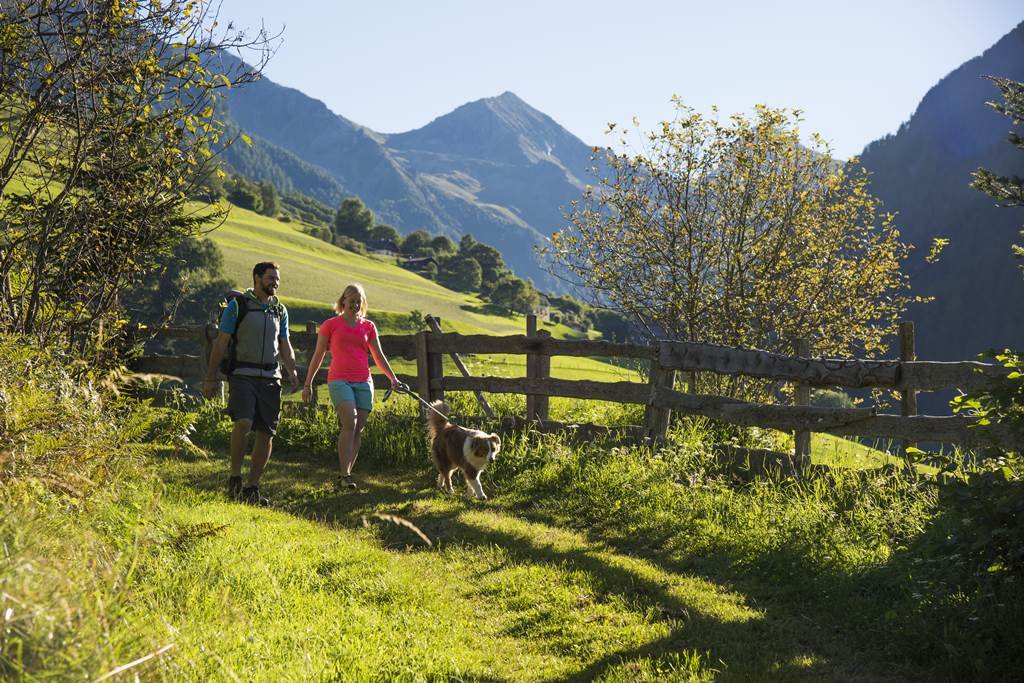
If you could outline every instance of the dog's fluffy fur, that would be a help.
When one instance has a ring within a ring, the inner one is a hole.
[[[461,470],[471,493],[478,499],[486,499],[479,478],[481,473],[495,458],[501,447],[500,439],[497,434],[488,434],[479,430],[464,428],[449,422],[433,411],[428,411],[427,431],[431,442],[431,455],[439,473],[437,481],[438,486],[449,493],[453,492],[451,477],[456,469]],[[448,406],[442,401],[433,401],[432,406],[442,414],[448,415]]]

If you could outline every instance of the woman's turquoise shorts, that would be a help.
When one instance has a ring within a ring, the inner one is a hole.
[[[330,397],[335,408],[344,401],[354,402],[357,410],[371,411],[373,406],[373,387],[372,382],[351,382],[340,380],[335,380],[328,383]]]

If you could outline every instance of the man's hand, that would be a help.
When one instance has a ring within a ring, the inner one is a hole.
[[[206,399],[211,399],[219,394],[219,381],[215,379],[204,379],[202,383],[202,394]]]
[[[297,371],[292,370],[290,374],[289,380],[291,389],[291,394],[299,390],[300,386],[298,375]]]

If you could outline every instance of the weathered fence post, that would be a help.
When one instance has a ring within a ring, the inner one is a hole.
[[[213,341],[219,333],[218,325],[211,323],[201,326],[201,341],[202,355],[199,360],[201,383],[207,375],[209,363],[213,345]],[[219,370],[215,373],[218,378],[217,385],[217,391],[222,402],[225,397],[225,382],[220,379],[220,375]],[[200,393],[203,388],[200,384]]]
[[[428,352],[428,362],[430,369],[431,386],[432,385],[434,379],[442,380],[444,375],[443,362],[443,354],[436,352]],[[431,387],[429,400],[444,400],[444,390],[440,388],[435,388]],[[441,320],[440,317],[434,316],[434,318],[440,327]],[[427,334],[433,335],[432,332]]]
[[[430,401],[444,398],[443,390],[432,388],[433,380],[443,378],[442,358],[440,354],[429,351],[429,338],[432,333],[428,331],[421,331],[416,336],[417,376],[418,392],[423,399]],[[423,408],[424,415],[427,409]]]
[[[914,322],[910,321],[900,321],[899,326],[900,356],[901,362],[916,361],[916,356]],[[901,415],[905,417],[917,416],[917,390],[901,387],[900,391],[901,399]],[[908,447],[916,447],[916,442],[904,441],[901,451],[905,454]]]
[[[477,390],[474,393],[479,404],[485,415],[491,419],[495,419],[495,413],[481,391]],[[459,354],[452,351],[449,355],[459,371],[466,378],[471,376]],[[442,330],[440,326],[440,319],[428,314],[425,318],[433,333],[442,334]]]
[[[544,353],[539,353],[534,357],[535,371],[534,375],[539,379],[547,379],[550,375],[550,366],[551,360],[550,356]],[[536,395],[534,399],[535,417],[542,422],[549,420],[549,396],[545,395]],[[550,338],[551,334],[546,330],[539,330],[536,335],[541,339],[545,339]]]
[[[802,468],[810,463],[811,449],[811,433],[807,431],[796,431],[794,435],[795,454],[795,462],[798,468]],[[810,405],[810,387],[803,383],[797,383],[795,390],[794,405],[805,406]],[[797,356],[801,358],[809,358],[811,354],[809,341],[805,338],[798,338],[795,343]]]
[[[537,395],[533,394],[526,394],[526,405],[525,416],[527,420],[535,419],[537,408]],[[535,360],[535,356],[532,352],[526,354],[525,359],[526,379],[535,379],[537,376],[537,368]],[[529,339],[535,337],[537,332],[537,317],[533,314],[526,315],[526,335]]]
[[[667,437],[667,432],[671,416],[671,409],[657,407],[649,402],[645,409],[645,425],[648,436],[656,441],[664,441]],[[649,383],[652,398],[657,387],[666,387],[673,390],[677,371],[663,368],[657,357],[658,346],[653,346],[655,356],[650,360]],[[693,393],[692,387],[688,387],[689,391]]]

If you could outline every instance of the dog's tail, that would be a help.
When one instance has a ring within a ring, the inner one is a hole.
[[[434,410],[427,410],[427,416],[428,420],[427,427],[429,437],[433,439],[442,431],[447,422],[443,416],[449,414],[449,406],[443,401],[437,400],[430,403]]]

